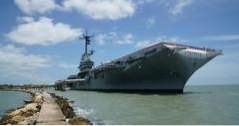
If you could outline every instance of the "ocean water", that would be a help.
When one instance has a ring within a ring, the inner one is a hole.
[[[5,112],[11,109],[15,109],[15,108],[19,107],[24,104],[24,100],[26,100],[30,98],[30,94],[22,92],[10,91],[0,91],[0,119],[4,114]]]
[[[87,91],[65,91],[67,92],[53,91],[58,94],[66,97],[70,100],[74,101],[74,108],[77,113],[89,119],[96,124],[179,124],[225,124],[239,124],[239,86],[189,86],[185,88],[185,93],[180,95],[141,94],[117,93],[110,93]]]

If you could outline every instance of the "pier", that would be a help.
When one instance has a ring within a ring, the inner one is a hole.
[[[27,86],[25,85],[23,86],[9,85],[0,86],[0,90],[9,91],[16,91],[25,92],[31,94],[31,99],[29,100],[25,100],[25,104],[18,108],[6,112],[4,116],[0,119],[0,125],[92,125],[92,123],[87,119],[75,113],[73,108],[71,102],[67,99],[61,96],[57,96],[56,94],[47,92],[44,92],[44,88],[45,89],[49,88],[49,86],[44,87],[40,86],[40,87]]]
[[[45,92],[44,94],[43,92],[44,103],[43,101],[42,107],[40,111],[39,118],[37,119],[37,123],[35,124],[40,125],[57,125],[55,124],[62,125],[67,125],[66,120],[65,122],[65,117],[62,112],[60,108],[53,97],[49,94]]]

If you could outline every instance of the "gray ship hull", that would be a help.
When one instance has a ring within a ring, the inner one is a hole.
[[[84,78],[80,81],[68,82],[68,86],[75,90],[82,90],[105,91],[129,91],[160,92],[169,92],[182,93],[186,83],[193,73],[205,64],[215,57],[222,53],[211,49],[209,50],[202,48],[198,48],[182,45],[177,45],[169,43],[160,43],[155,45],[154,45],[123,57],[97,67],[87,72],[82,72],[77,75],[78,78]]]

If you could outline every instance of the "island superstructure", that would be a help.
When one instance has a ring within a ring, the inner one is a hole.
[[[218,55],[222,54],[222,50],[217,50],[205,48],[201,48],[185,45],[167,42],[161,42],[139,50],[135,52],[101,65],[94,67],[94,62],[90,58],[91,55],[93,55],[93,51],[88,52],[87,48],[91,41],[90,40],[91,36],[84,34],[82,38],[85,40],[85,51],[82,56],[81,61],[79,66],[80,72],[77,74],[69,76],[66,80],[59,80],[55,82],[56,89],[67,89],[65,88],[81,90],[106,91],[139,91],[148,92],[152,91],[157,92],[167,92],[182,93],[186,83],[193,73],[208,62]]]

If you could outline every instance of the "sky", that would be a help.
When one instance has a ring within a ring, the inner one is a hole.
[[[127,54],[156,42],[167,41],[190,45],[200,47],[205,47],[223,50],[223,55],[217,57],[194,73],[186,85],[204,85],[239,84],[239,21],[239,0],[212,0],[208,1],[202,0],[0,0],[0,83],[16,84],[45,83],[53,84],[57,80],[64,79],[69,75],[77,73],[81,55],[84,50],[84,42],[78,38],[87,29],[94,37],[90,48],[96,52],[92,57],[96,66],[100,64]]]

